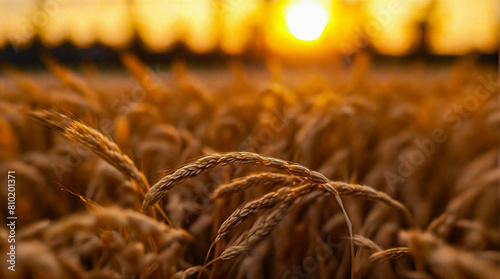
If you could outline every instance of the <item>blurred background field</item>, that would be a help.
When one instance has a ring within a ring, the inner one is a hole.
[[[319,30],[321,36],[314,40],[306,41],[297,39],[289,29],[292,23],[287,22],[287,16],[294,7],[304,1],[220,0],[187,1],[117,0],[106,1],[90,0],[75,1],[59,0],[2,0],[0,4],[1,17],[0,28],[0,44],[4,49],[25,50],[33,45],[54,48],[67,44],[83,49],[102,46],[118,49],[130,47],[143,48],[148,52],[164,53],[181,46],[190,52],[198,54],[220,52],[230,55],[252,54],[262,58],[271,55],[302,60],[321,59],[358,53],[366,50],[386,55],[397,56],[421,52],[442,55],[461,55],[473,52],[488,54],[497,53],[498,45],[498,2],[494,0],[471,1],[419,0],[398,1],[366,0],[326,1],[322,0],[308,1],[320,7],[326,19],[326,25]],[[313,21],[307,21],[304,26],[312,26]]]

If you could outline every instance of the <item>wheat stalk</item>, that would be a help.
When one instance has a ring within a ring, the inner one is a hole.
[[[187,269],[176,272],[171,278],[172,279],[185,279],[192,275],[193,275],[201,271],[203,267],[201,266],[194,266],[187,268]]]
[[[393,199],[385,193],[374,189],[368,186],[363,185],[340,182],[330,182],[326,184],[317,185],[322,188],[332,187],[337,191],[339,195],[346,195],[360,197],[365,199],[379,201],[384,203],[396,209],[402,213],[406,221],[409,225],[413,225],[413,218],[411,214],[408,210],[403,204],[398,201]]]
[[[231,246],[223,251],[221,255],[209,262],[205,264],[198,274],[199,279],[203,270],[207,267],[216,262],[220,260],[227,261],[232,259],[240,255],[248,252],[267,236],[274,228],[284,217],[288,212],[290,210],[294,200],[293,198],[293,194],[289,193],[282,201],[282,203],[269,214],[258,226],[254,227],[240,243]]]
[[[358,195],[385,202],[401,210],[409,221],[411,221],[411,215],[405,207],[400,203],[392,199],[386,194],[379,192],[368,186],[356,185],[337,182],[332,182],[322,174],[311,170],[301,165],[279,159],[263,156],[255,153],[247,152],[229,152],[227,153],[216,153],[204,156],[175,170],[173,173],[165,176],[155,183],[146,194],[143,204],[143,210],[148,210],[154,204],[160,200],[166,193],[177,185],[188,179],[196,176],[213,168],[230,164],[250,164],[264,166],[287,171],[291,174],[305,179],[317,184],[328,192],[337,196],[339,193],[337,188],[342,188],[343,193],[350,193],[350,195]]]
[[[78,121],[71,119],[64,115],[51,111],[38,109],[28,113],[32,118],[61,133],[66,137],[81,144],[91,151],[116,168],[126,176],[135,181],[142,189],[147,190],[149,185],[143,173],[138,170],[132,160],[120,150],[118,146],[108,138],[96,130]]]
[[[259,185],[260,186],[266,187],[279,184],[282,185],[287,185],[297,183],[302,183],[305,181],[298,177],[293,176],[285,174],[268,172],[262,172],[235,179],[226,184],[220,186],[212,193],[211,198],[213,200],[229,194],[247,189],[247,188]]]
[[[280,221],[284,218],[291,208],[293,203],[296,198],[296,194],[290,193],[283,199],[279,206],[276,207],[262,222],[252,229],[250,231],[243,241],[236,245],[232,246],[228,248],[217,258],[215,260],[219,259],[226,261],[232,259],[241,254],[248,252],[253,247],[254,247],[264,239],[276,226]]]
[[[250,164],[269,167],[288,171],[290,174],[307,179],[311,182],[322,184],[322,188],[335,196],[337,202],[340,207],[345,218],[350,236],[353,236],[352,224],[350,220],[337,190],[331,185],[329,180],[322,174],[311,170],[301,165],[296,164],[279,159],[263,156],[255,153],[247,152],[230,152],[226,153],[216,153],[204,156],[191,163],[185,165],[177,169],[171,174],[165,176],[152,186],[146,194],[143,204],[143,210],[147,211],[155,204],[171,189],[189,178],[194,177],[213,168],[230,164]],[[354,255],[354,245],[351,241],[351,267],[353,269]]]
[[[359,247],[363,247],[368,249],[371,253],[382,251],[382,248],[371,240],[363,236],[359,235],[354,235],[353,240],[355,245]]]
[[[353,236],[352,224],[344,207],[338,191],[331,181],[322,174],[311,170],[304,166],[279,159],[263,156],[255,153],[247,152],[230,152],[226,153],[216,153],[204,156],[175,170],[173,173],[165,176],[155,183],[146,194],[143,204],[143,210],[147,211],[163,197],[166,193],[177,185],[188,179],[196,176],[213,168],[230,164],[249,164],[269,167],[286,171],[293,175],[304,178],[325,190],[329,193],[334,195],[345,217],[350,237]],[[385,194],[377,194],[376,190],[370,188],[365,194],[374,199],[382,200],[402,210],[409,223],[412,223],[411,215],[405,207]],[[368,185],[355,187],[345,183],[337,183],[337,186],[352,194],[357,194],[356,189],[360,190],[364,188],[369,189]],[[354,245],[351,240],[351,252],[352,264],[354,261]]]
[[[64,136],[81,144],[108,163],[113,166],[126,176],[135,181],[138,186],[138,191],[140,195],[144,195],[145,191],[149,190],[149,184],[143,173],[139,171],[133,162],[127,155],[123,153],[115,143],[98,131],[78,121],[71,119],[64,115],[48,110],[38,109],[27,113],[29,116],[43,124],[63,134]],[[155,209],[159,212],[169,225],[172,225],[168,217],[159,205],[155,205]]]
[[[177,169],[171,174],[165,176],[152,186],[146,195],[142,208],[146,211],[154,204],[160,200],[167,192],[177,185],[189,178],[191,178],[218,166],[224,166],[230,164],[248,164],[264,166],[279,169],[285,170],[292,174],[306,179],[312,182],[323,183],[328,183],[329,181],[325,176],[317,172],[312,171],[303,166],[282,160],[263,156],[255,153],[247,152],[230,152],[226,153],[216,153],[204,156],[191,163],[185,165]],[[332,188],[327,189],[334,194],[337,192]]]
[[[275,206],[279,204],[278,208],[271,213],[256,229],[250,232],[244,241],[227,249],[217,258],[213,262],[217,260],[229,260],[239,255],[247,252],[265,237],[279,223],[291,206],[292,202],[299,197],[312,191],[318,189],[315,184],[311,183],[293,189],[286,187],[280,188],[278,191],[269,193],[258,199],[248,203],[242,207],[234,211],[224,222],[220,227],[214,243],[218,242],[223,237],[233,230],[246,219],[263,209]],[[368,248],[373,255],[370,259],[377,262],[386,260],[387,261],[393,260],[402,256],[410,252],[405,248],[395,248],[382,251],[382,248],[369,239],[359,235],[355,235],[352,239],[356,245]],[[372,191],[360,191],[358,185],[345,185],[342,183],[336,186],[339,195],[354,195],[370,199],[382,199],[382,197]]]
[[[269,193],[258,199],[252,201],[246,204],[242,207],[234,211],[223,223],[220,227],[216,238],[213,242],[218,242],[223,237],[233,230],[246,219],[264,209],[273,207],[286,199],[290,199],[290,196],[294,200],[316,189],[309,184],[307,184],[294,189],[286,187],[281,187],[278,191]]]

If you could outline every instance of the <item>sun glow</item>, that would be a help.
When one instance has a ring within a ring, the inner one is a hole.
[[[328,18],[326,11],[321,5],[313,2],[304,1],[292,5],[287,12],[286,19],[287,26],[293,36],[302,41],[310,41],[315,40],[321,36],[326,26]]]

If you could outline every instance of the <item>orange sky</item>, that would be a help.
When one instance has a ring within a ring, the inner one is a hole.
[[[307,0],[317,2],[326,9],[329,17],[326,29],[318,40],[311,42],[301,42],[291,35],[285,23],[285,11],[294,1],[278,0],[267,6],[260,0],[135,0],[131,10],[125,0],[47,0],[38,13],[36,0],[0,0],[0,47],[11,42],[18,45],[28,44],[36,31],[48,45],[57,45],[66,40],[84,48],[98,41],[115,47],[126,46],[134,33],[133,25],[147,46],[156,51],[164,51],[177,41],[185,42],[193,52],[207,52],[219,46],[228,53],[238,53],[250,45],[263,42],[270,51],[284,54],[356,52],[363,49],[369,39],[375,48],[382,53],[396,55],[408,53],[419,41],[419,30],[416,24],[423,19],[429,0],[347,0],[343,1]],[[431,48],[436,54],[460,54],[475,50],[494,53],[498,46],[498,0],[437,0],[432,12],[428,14],[430,30],[428,36]]]

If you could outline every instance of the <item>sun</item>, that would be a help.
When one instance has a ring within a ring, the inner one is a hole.
[[[314,2],[304,1],[292,5],[288,10],[286,14],[286,20],[287,26],[293,36],[302,41],[310,41],[315,40],[320,37],[326,26],[328,17],[324,8],[320,5]]]

